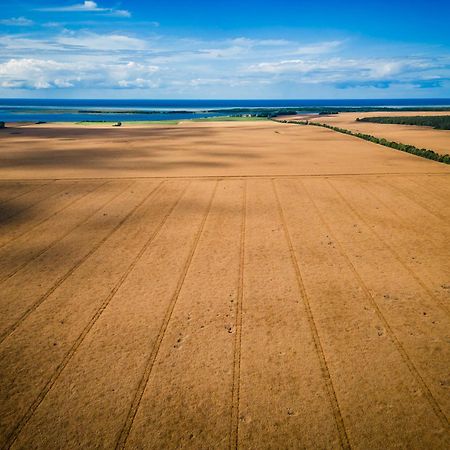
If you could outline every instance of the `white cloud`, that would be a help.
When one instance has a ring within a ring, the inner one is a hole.
[[[122,17],[131,17],[131,13],[129,11],[125,10],[110,10],[110,11],[109,15],[113,16]]]
[[[149,48],[148,44],[145,40],[118,34],[100,34],[88,32],[84,32],[66,36],[63,35],[56,38],[56,43],[65,46],[69,46],[94,50],[112,51],[119,50],[144,50]]]
[[[393,59],[383,58],[343,58],[339,57],[329,58],[306,57],[301,59],[293,59],[269,62],[263,62],[247,66],[245,70],[252,74],[256,74],[260,76],[271,76],[277,79],[289,80],[306,84],[333,84],[341,86],[348,85],[383,85],[387,86],[391,84],[433,79],[434,71],[438,70],[440,74],[439,79],[450,75],[450,61],[442,61],[438,58],[397,58]]]
[[[0,65],[0,86],[4,87],[8,87],[8,85],[13,84],[17,87],[29,87],[37,89],[41,89],[50,87],[49,78],[49,73],[62,72],[68,68],[67,64],[58,63],[54,61],[29,59],[12,59]]]
[[[57,7],[39,8],[40,11],[52,12],[81,11],[105,11],[105,8],[99,8],[96,2],[87,0],[80,4],[76,4],[62,7]]]
[[[34,22],[31,20],[21,16],[22,17],[13,17],[8,19],[4,19],[0,20],[0,24],[10,26],[29,26],[33,25]]]
[[[370,56],[370,48],[365,48],[361,56],[348,57],[348,46],[336,40],[303,43],[299,41],[278,39],[253,39],[242,37],[212,40],[208,42],[204,40],[161,35],[119,32],[103,33],[91,31],[74,31],[49,28],[43,38],[42,29],[34,34],[5,34],[0,37],[0,86],[7,90],[20,89],[78,90],[91,89],[100,92],[107,89],[156,90],[167,96],[194,93],[198,96],[227,94],[231,96],[248,95],[248,91],[258,98],[258,89],[269,91],[281,87],[287,91],[304,85],[306,90],[315,89],[355,86],[369,86],[375,89],[393,84],[407,86],[429,86],[450,79],[450,57],[427,54],[404,56],[398,48],[389,48],[389,57],[382,54]]]
[[[337,49],[342,46],[343,42],[335,40],[337,41],[320,42],[302,46],[298,48],[294,51],[295,54],[308,55],[316,55],[321,54],[328,53]]]
[[[238,37],[240,38],[235,38],[230,40],[231,43],[235,45],[251,47],[266,46],[270,47],[273,46],[275,47],[280,46],[284,46],[292,44],[290,41],[282,39],[251,39],[243,37]]]
[[[322,60],[318,59],[293,59],[270,62],[263,62],[249,66],[247,70],[250,72],[261,73],[272,73],[276,74],[291,73],[306,73],[314,71],[333,71],[358,67],[359,62],[351,59],[345,60],[338,58],[331,59]]]
[[[109,15],[121,17],[131,17],[131,13],[126,10],[121,10],[113,8],[107,8],[99,7],[97,3],[93,1],[87,0],[83,2],[83,3],[60,7],[51,7],[39,8],[38,11],[53,12],[96,12],[105,13]]]
[[[54,88],[87,87],[95,86],[105,88],[147,87],[156,85],[155,75],[159,70],[159,66],[129,62],[110,62],[104,63],[80,61],[68,62],[60,62],[53,60],[27,58],[25,59],[12,59],[0,64],[0,87],[11,88],[45,89]]]
[[[243,54],[247,51],[244,47],[236,46],[223,48],[207,49],[200,49],[199,52],[202,56],[209,58],[233,58]]]
[[[59,28],[65,26],[62,23],[58,22],[47,22],[42,24],[44,25],[42,26],[49,28]]]

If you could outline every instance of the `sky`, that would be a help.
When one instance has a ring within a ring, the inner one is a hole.
[[[331,99],[374,98],[450,98],[450,0],[372,1],[251,0],[203,1],[187,0],[109,1],[0,0],[0,97],[46,98],[177,99]]]

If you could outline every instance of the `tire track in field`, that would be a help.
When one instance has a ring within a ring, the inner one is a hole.
[[[81,222],[71,229],[54,241],[45,247],[30,259],[26,261],[17,267],[12,271],[0,279],[0,284],[4,282],[13,276],[31,262],[36,259],[63,239],[87,221],[107,204],[107,202],[95,210],[87,217]],[[72,201],[67,206],[55,213],[55,215],[59,213],[65,209],[80,201],[100,188],[108,183],[110,183],[106,181],[93,188],[93,189],[84,194],[79,198]],[[6,245],[11,243],[27,234],[33,230],[31,228],[30,230],[8,242]],[[50,219],[53,216],[51,216],[44,221],[45,222]],[[26,242],[30,239],[28,239],[24,242]]]
[[[342,194],[330,180],[327,180],[328,183],[343,201],[344,203],[348,205],[350,209],[371,231],[376,237],[389,251],[400,264],[413,278],[436,304],[440,306],[443,311],[446,315],[450,315],[450,307],[437,297],[433,292],[422,280],[403,260],[393,247],[390,246],[367,222],[350,204],[344,197]],[[382,200],[365,186],[359,183],[360,188],[364,190],[385,208],[402,223],[406,225],[406,221],[394,211]],[[434,241],[428,241],[434,244]]]
[[[144,392],[151,374],[154,364],[159,353],[159,350],[180,293],[196,250],[207,219],[209,215],[211,208],[218,186],[219,180],[217,180],[212,193],[204,216],[199,226],[192,246],[176,288],[168,307],[151,353],[145,365],[144,371],[135,394],[126,419],[121,431],[115,449],[124,449],[129,435]]]
[[[37,190],[42,187],[47,186],[53,182],[53,184],[55,180],[52,180],[46,183],[38,183],[34,185],[32,183],[32,188],[12,197],[0,201],[0,205],[13,201],[25,195]],[[25,184],[27,183],[25,181],[25,183],[21,181],[20,183]]]
[[[67,278],[76,271],[78,267],[82,264],[95,252],[100,248],[103,243],[107,241],[110,237],[134,211],[140,204],[132,210],[94,246],[81,258],[72,266],[72,268],[56,281],[51,288],[46,291],[41,297],[26,310],[18,320],[1,334],[0,335],[0,344],[16,330],[24,320],[44,302]],[[135,183],[130,183],[125,188],[115,195],[102,206],[103,208],[124,193],[128,188]],[[157,188],[163,184],[161,183]],[[150,195],[155,191],[153,190]]]
[[[426,188],[430,193],[439,197],[443,200],[448,200],[448,196],[450,193],[450,176],[446,176],[444,181],[444,173],[439,177],[433,177],[428,174],[424,174],[424,179],[425,177],[427,183],[432,182],[423,186],[417,181],[416,182],[415,176],[413,179],[413,174],[408,174],[408,180],[412,181],[422,188]],[[436,182],[438,182],[439,186],[436,185]]]
[[[22,209],[20,209],[14,213],[2,219],[1,220],[1,225],[3,225],[9,221],[11,219],[23,213],[33,207],[49,199],[54,196],[59,194],[60,192],[64,190],[64,184],[62,188],[57,190],[51,194],[38,200],[33,202],[27,206],[26,206]],[[36,189],[30,191],[29,193],[34,193],[42,188],[52,185],[56,185],[56,183],[47,183],[40,186]],[[8,200],[8,201],[4,203],[8,203],[12,200]],[[68,180],[71,181],[73,180]]]
[[[428,215],[432,216],[433,221],[434,219],[433,226],[439,229],[443,228],[450,228],[447,218],[441,218],[436,216],[436,214],[430,211],[425,207],[421,204],[417,202],[414,198],[402,192],[397,186],[388,183],[383,180],[377,180],[371,185],[376,187],[377,186],[382,188],[386,186],[392,190],[390,191],[398,191],[404,197],[402,198],[413,203],[420,210],[425,211]],[[386,208],[394,215],[400,219],[403,223],[407,223],[406,219],[404,219],[395,212],[392,209],[386,202],[381,199],[379,195],[371,191],[368,186],[369,185],[368,180],[360,180],[359,178],[358,182],[361,188],[367,192]],[[433,240],[428,238],[427,236],[422,237],[431,243],[435,244]],[[395,198],[395,192],[393,192],[392,198]],[[415,231],[416,235],[419,232]]]
[[[40,220],[35,222],[30,228],[28,228],[23,232],[11,238],[2,244],[0,244],[0,249],[4,247],[14,241],[30,232],[40,225],[44,223],[64,210],[70,206],[77,201],[77,199],[71,201],[55,211],[48,216]],[[52,197],[61,193],[66,188],[64,188],[44,199],[40,201],[33,204],[26,208],[27,209]],[[16,213],[12,216],[8,217],[8,219],[17,215]],[[23,210],[18,213],[19,215]]]
[[[322,222],[336,243],[339,250],[362,290],[364,294],[374,309],[378,318],[386,329],[391,340],[397,350],[428,401],[430,405],[444,427],[448,429],[450,423],[422,377],[417,369],[400,341],[395,334],[381,310],[378,304],[349,257],[340,241],[332,230],[313,198],[302,182],[307,194]],[[357,217],[364,223],[366,223],[342,195],[331,183],[328,179],[324,179],[333,189],[353,213]],[[370,228],[373,233],[380,242],[385,243],[375,231]]]
[[[421,185],[414,176],[414,179],[411,174],[408,174],[407,179],[416,184],[419,188],[427,191],[431,195],[438,197],[442,201],[448,201],[448,196],[450,193],[450,177],[448,177],[445,181],[441,178],[434,177],[440,182],[440,186],[436,186],[435,181],[437,180],[433,180],[430,184]],[[424,174],[425,181],[428,183],[433,178],[428,175]],[[449,184],[445,184],[446,180]]]
[[[388,181],[384,180],[384,183],[392,189],[401,193],[405,197],[426,211],[437,219],[444,222],[442,226],[448,227],[448,218],[444,216],[438,212],[431,210],[426,204],[426,202],[421,202],[416,199],[410,192],[398,186],[394,185]]]
[[[331,173],[327,172],[325,173],[315,173],[267,174],[216,175],[153,175],[143,176],[93,177],[73,177],[49,179],[50,178],[41,178],[27,179],[24,181],[82,181],[105,180],[112,180],[116,181],[131,180],[166,179],[184,180],[189,179],[199,180],[236,179],[252,178],[257,179],[271,179],[275,178],[285,179],[303,177],[310,177],[314,178],[327,177],[341,177],[364,176],[370,177],[389,176],[397,176],[401,177],[409,175],[430,176],[437,177],[447,175],[446,172],[359,172]],[[6,179],[3,181],[23,181],[23,179]]]
[[[178,204],[189,186],[189,184],[187,184],[175,202],[165,215],[162,220],[147,240],[116,284],[83,330],[55,371],[38,396],[29,408],[27,412],[17,424],[10,434],[5,445],[5,449],[10,449],[19,435],[21,431],[26,425],[55,383],[64,369],[75,354],[85,338],[97,321],[129,275],[145,252],[157,236],[172,212]],[[117,228],[118,229],[129,216],[151,196],[161,189],[164,181],[158,185],[122,220]]]
[[[239,414],[240,392],[240,377],[241,355],[242,327],[243,282],[244,273],[245,251],[246,221],[247,213],[247,182],[246,180],[243,189],[241,226],[240,227],[240,257],[238,279],[237,300],[235,312],[235,323],[236,329],[233,354],[234,356],[231,404],[230,430],[229,435],[229,449],[238,449],[239,427]]]
[[[349,450],[351,447],[341,411],[339,405],[332,379],[328,366],[322,344],[319,335],[303,280],[300,269],[300,266],[294,248],[281,203],[276,185],[275,179],[272,179],[272,187],[276,198],[278,211],[282,224],[286,240],[288,245],[292,263],[294,267],[298,287],[307,315],[307,317],[321,369],[322,374],[324,379],[326,388],[338,431],[341,447]]]
[[[422,184],[416,179],[417,175],[413,177],[412,175],[408,175],[406,178],[410,181],[417,185],[420,189],[425,190],[431,195],[438,197],[442,201],[448,201],[448,194],[450,194],[450,177],[447,177],[447,180],[444,181],[442,178],[438,178],[434,177],[435,179],[429,175],[424,175],[423,177],[426,184]],[[445,184],[445,181],[449,182],[449,185]],[[438,180],[439,186],[435,185]]]
[[[2,220],[1,224],[4,225],[8,220],[13,218],[34,207],[60,193],[65,189],[68,189],[64,185],[60,188],[62,189],[57,189],[56,191],[49,195],[45,196],[25,207],[8,216],[3,219]],[[42,188],[52,185],[57,185],[57,183],[46,183],[38,188],[30,191],[29,193],[33,194],[34,193]],[[77,182],[79,181],[75,180],[73,181]],[[3,222],[4,219],[5,222]]]

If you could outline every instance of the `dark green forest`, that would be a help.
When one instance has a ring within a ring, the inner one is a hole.
[[[362,122],[367,122],[387,124],[400,124],[405,125],[426,126],[431,127],[435,129],[450,130],[450,115],[445,116],[403,116],[381,117],[372,117],[358,118],[357,121]]]

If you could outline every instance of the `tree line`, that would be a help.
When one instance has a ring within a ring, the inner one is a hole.
[[[450,130],[450,115],[444,115],[440,116],[403,116],[381,117],[371,117],[357,118],[356,120],[359,122],[366,122],[388,124],[417,125],[415,126],[427,126],[431,127],[435,129]]]

